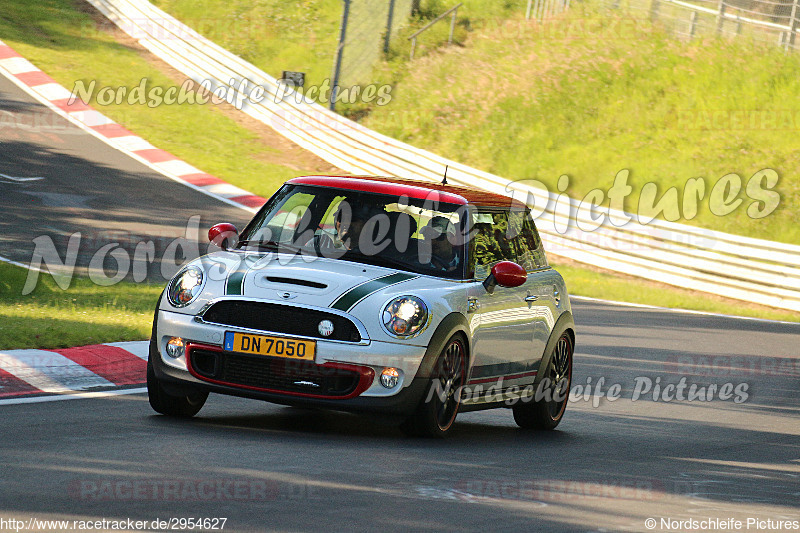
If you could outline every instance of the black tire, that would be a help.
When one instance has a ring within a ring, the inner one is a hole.
[[[554,347],[552,355],[545,371],[541,385],[537,387],[536,394],[541,397],[525,402],[517,403],[513,408],[514,421],[522,428],[537,430],[552,430],[560,423],[567,406],[571,384],[573,354],[574,348],[570,335],[564,331]]]
[[[147,371],[147,386],[149,401],[152,408],[157,412],[164,415],[176,417],[188,418],[197,414],[203,406],[208,396],[208,392],[194,391],[192,393],[178,396],[170,394],[166,391],[156,376],[152,365],[152,361],[148,358]]]
[[[442,438],[447,434],[453,424],[459,409],[460,399],[457,395],[461,392],[466,380],[466,356],[465,343],[461,335],[455,335],[446,344],[438,358],[426,393],[414,414],[401,424],[400,429],[408,435],[413,436]]]

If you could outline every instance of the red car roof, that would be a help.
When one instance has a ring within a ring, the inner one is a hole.
[[[525,204],[510,197],[464,187],[413,180],[394,178],[370,176],[304,176],[289,180],[287,183],[301,185],[313,185],[357,191],[378,193],[399,196],[405,195],[411,198],[420,199],[430,198],[442,202],[463,205],[470,203],[478,206],[497,207],[513,207],[526,208]]]

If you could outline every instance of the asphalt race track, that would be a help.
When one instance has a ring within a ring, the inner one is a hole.
[[[800,325],[699,315],[574,300],[577,329],[573,400],[560,427],[552,433],[530,433],[518,430],[508,409],[460,415],[450,437],[443,441],[410,439],[382,421],[338,413],[297,409],[214,395],[194,420],[173,420],[153,413],[143,393],[35,403],[0,402],[0,530],[44,530],[27,520],[145,520],[149,530],[296,531],[680,531],[692,529],[670,520],[717,520],[714,531],[764,531],[781,520],[800,520]],[[85,271],[98,250],[115,241],[131,254],[139,242],[155,241],[155,260],[146,274],[149,280],[164,281],[158,261],[171,241],[184,235],[190,217],[200,215],[200,241],[207,226],[220,220],[243,224],[250,215],[166,178],[62,120],[0,76],[0,255],[25,264],[32,258],[34,237],[49,236],[63,259],[71,234],[82,233],[77,264]],[[157,526],[153,520],[209,519],[202,528]],[[60,530],[80,531],[74,523]]]
[[[2,406],[3,430],[0,440],[0,507],[5,518],[129,519],[228,518],[224,531],[604,531],[613,530],[646,531],[647,518],[800,520],[800,401],[797,393],[800,386],[800,326],[623,307],[595,302],[574,302],[578,332],[574,386],[605,377],[604,394],[614,383],[622,386],[619,400],[602,399],[596,407],[581,395],[572,402],[559,429],[547,434],[518,431],[507,409],[461,415],[447,441],[407,439],[398,430],[354,415],[296,409],[213,395],[197,417],[185,422],[153,414],[144,395]],[[638,377],[662,384],[685,382],[699,386],[730,383],[746,390],[746,400],[737,404],[733,399],[706,401],[654,401],[652,391],[632,402]]]
[[[0,256],[28,265],[35,247],[34,238],[46,236],[51,239],[62,261],[66,258],[70,237],[79,231],[77,262],[79,273],[85,274],[94,257],[102,260],[108,278],[116,274],[116,261],[102,247],[116,242],[133,264],[137,244],[153,242],[152,260],[143,260],[139,263],[147,267],[147,279],[160,282],[165,281],[161,267],[161,260],[174,240],[185,236],[190,217],[199,215],[199,238],[201,254],[208,247],[204,232],[216,222],[229,221],[240,226],[252,216],[248,212],[215,200],[204,194],[163,176],[70,123],[34,100],[5,77],[0,76],[0,213]],[[177,256],[172,265],[166,263],[165,272],[174,274],[185,250],[191,257],[191,247],[177,250]]]

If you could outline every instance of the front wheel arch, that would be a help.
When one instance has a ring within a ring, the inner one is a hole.
[[[464,343],[465,353],[467,368],[469,369],[471,358],[472,347],[470,343],[469,326],[466,318],[462,313],[454,312],[446,316],[439,324],[430,340],[422,361],[416,373],[416,378],[430,379],[433,375],[433,371],[437,360],[445,346],[455,334],[460,334]]]
[[[552,329],[549,339],[543,352],[536,377],[534,381],[534,387],[538,387],[550,362],[555,346],[560,338],[565,332],[569,335],[573,351],[575,350],[575,326],[572,314],[568,311],[564,311],[559,317]]]

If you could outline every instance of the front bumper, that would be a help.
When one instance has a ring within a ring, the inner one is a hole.
[[[427,386],[427,379],[414,379],[427,351],[424,347],[368,340],[359,344],[333,341],[317,340],[316,363],[324,367],[347,366],[361,368],[363,377],[356,396],[344,398],[323,398],[297,395],[229,384],[203,378],[188,368],[186,355],[175,359],[167,356],[165,350],[167,340],[171,337],[181,337],[188,343],[207,346],[221,350],[222,340],[226,331],[237,331],[256,334],[271,334],[266,332],[198,322],[190,315],[158,310],[150,350],[150,357],[156,377],[166,385],[175,388],[191,387],[219,393],[260,399],[282,404],[321,407],[343,410],[372,412],[403,415],[410,414],[419,403]],[[385,366],[400,369],[401,379],[395,388],[387,389],[380,385],[378,377]],[[282,334],[272,334],[290,338]]]

